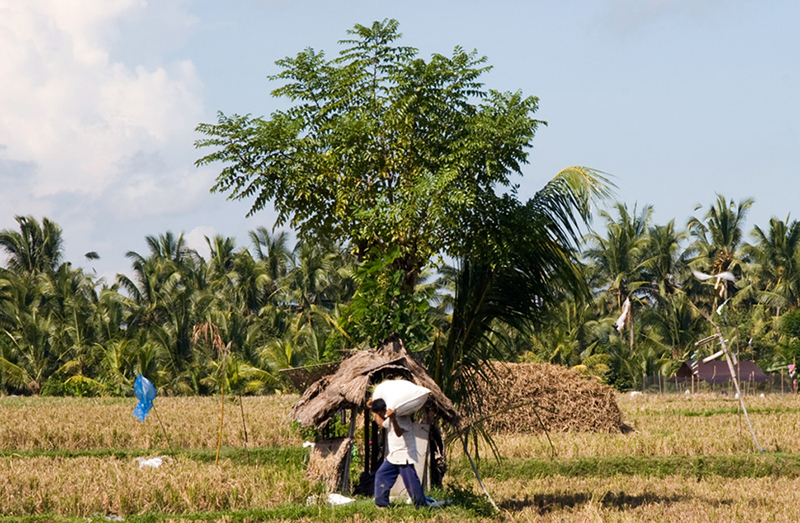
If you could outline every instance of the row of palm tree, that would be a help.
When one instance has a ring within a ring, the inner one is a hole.
[[[698,218],[690,219],[683,230],[672,221],[662,226],[653,223],[651,206],[629,208],[622,203],[600,212],[601,228],[580,238],[578,225],[589,218],[588,202],[600,193],[577,174],[564,172],[532,200],[496,223],[515,234],[500,257],[477,252],[422,278],[414,299],[413,321],[423,323],[411,348],[417,350],[447,394],[463,405],[476,401],[473,386],[486,370],[481,364],[490,359],[544,361],[577,368],[587,375],[624,389],[641,386],[643,376],[671,373],[684,359],[703,354],[693,343],[712,332],[701,312],[717,314],[734,349],[769,368],[791,363],[800,353],[797,333],[782,326],[800,306],[800,223],[772,218],[767,229],[754,227],[747,243],[743,225],[752,200],[735,203],[721,196]],[[378,285],[361,285],[369,271],[342,246],[300,242],[291,247],[288,235],[259,228],[249,233],[249,246],[239,248],[232,237],[207,238],[210,255],[204,257],[188,247],[182,235],[147,236],[147,253],[128,252],[132,272],[109,283],[63,260],[62,230],[51,220],[17,217],[18,230],[0,230],[0,245],[7,258],[0,270],[0,389],[7,394],[130,394],[135,376],[145,374],[166,394],[205,394],[223,390],[251,393],[268,392],[288,386],[281,369],[339,359],[345,350],[376,343],[368,332],[379,333],[391,308],[370,305],[388,290]],[[213,323],[228,350],[222,351],[196,333]],[[373,331],[353,325],[354,321],[373,322]],[[694,272],[712,276],[702,282]],[[626,305],[630,315],[618,321]]]
[[[703,313],[710,314],[722,325],[730,344],[742,357],[755,360],[764,368],[784,368],[800,356],[798,339],[781,326],[784,314],[800,308],[800,221],[772,218],[767,229],[754,226],[747,242],[744,226],[747,213],[754,202],[748,198],[736,203],[719,195],[700,217],[692,217],[682,230],[673,220],[664,225],[653,224],[653,207],[632,208],[618,202],[612,210],[600,213],[604,223],[601,232],[592,232],[584,237],[584,272],[596,299],[588,304],[567,299],[551,309],[548,325],[534,336],[534,349],[525,357],[576,367],[588,374],[600,377],[623,389],[641,386],[643,376],[671,375],[685,359],[706,356],[713,347],[696,347],[694,343],[713,332]],[[628,300],[630,314],[618,323]]]
[[[97,280],[93,275],[62,261],[62,230],[50,220],[18,217],[19,230],[0,231],[0,243],[7,256],[6,267],[0,268],[0,372],[3,390],[10,393],[129,394],[135,376],[142,373],[168,394],[208,393],[222,388],[259,393],[284,386],[279,369],[334,358],[344,343],[334,325],[339,305],[348,302],[354,291],[352,260],[344,250],[335,246],[299,244],[291,249],[287,233],[272,234],[262,227],[250,233],[251,247],[238,249],[233,239],[219,236],[207,239],[210,255],[207,260],[188,247],[182,235],[167,234],[146,237],[148,253],[127,252],[132,265],[131,275],[119,275],[112,284]],[[211,346],[195,334],[198,327],[212,322],[232,349],[224,366]]]
[[[607,193],[604,179],[587,168],[569,168],[562,171],[526,204],[503,198],[503,212],[493,218],[494,228],[472,232],[470,244],[477,246],[453,270],[443,269],[439,280],[422,279],[409,295],[408,276],[395,262],[392,249],[369,260],[357,260],[341,245],[301,242],[290,250],[286,234],[273,234],[262,228],[252,231],[248,248],[237,248],[232,238],[207,238],[210,254],[206,259],[187,247],[182,236],[169,233],[147,238],[147,253],[128,252],[133,271],[109,285],[62,261],[61,229],[49,220],[18,217],[19,230],[0,231],[0,244],[8,257],[7,267],[0,269],[0,318],[5,336],[0,337],[0,385],[7,392],[36,393],[127,393],[136,374],[144,374],[166,393],[187,394],[219,391],[262,392],[285,386],[280,369],[340,358],[343,349],[364,348],[398,334],[423,357],[445,391],[459,402],[470,402],[472,378],[481,376],[487,359],[516,357],[518,343],[541,319],[542,304],[572,294],[588,297],[588,289],[577,267],[578,225],[588,220],[592,200]],[[209,344],[197,332],[209,332],[211,323],[220,343]]]

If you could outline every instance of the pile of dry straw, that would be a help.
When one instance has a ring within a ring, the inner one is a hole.
[[[342,483],[343,476],[346,472],[345,467],[348,461],[344,459],[351,450],[353,442],[350,438],[340,438],[318,443],[312,448],[306,473],[308,477],[311,481],[323,481],[330,492],[337,490]]]
[[[542,423],[549,432],[575,431],[617,433],[628,430],[622,419],[622,414],[616,402],[614,391],[611,387],[582,378],[578,372],[556,365],[531,363],[527,364],[495,363],[491,365],[493,372],[490,381],[480,384],[483,413],[491,416],[484,420],[484,426],[494,433],[539,433],[543,431]]]

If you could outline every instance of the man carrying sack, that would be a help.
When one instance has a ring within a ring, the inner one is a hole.
[[[387,430],[387,457],[375,473],[375,502],[378,507],[388,507],[390,491],[397,479],[397,475],[401,476],[407,492],[416,506],[423,506],[427,504],[420,481],[415,468],[415,464],[419,459],[411,416],[397,416],[394,409],[387,409],[386,403],[381,397],[370,401],[370,409],[377,423]]]

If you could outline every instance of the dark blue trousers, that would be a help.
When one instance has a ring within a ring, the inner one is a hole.
[[[420,506],[426,505],[426,502],[422,487],[413,464],[397,465],[384,461],[376,472],[375,477],[375,502],[377,506],[384,507],[389,506],[389,499],[390,491],[397,479],[398,475],[400,475],[408,493],[415,505]]]

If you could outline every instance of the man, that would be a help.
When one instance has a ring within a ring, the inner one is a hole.
[[[409,416],[397,416],[394,409],[387,409],[385,401],[379,398],[370,402],[370,409],[377,423],[387,430],[387,452],[386,459],[375,473],[375,502],[378,507],[388,507],[390,490],[396,481],[398,475],[401,476],[406,489],[414,504],[418,506],[425,506],[426,502],[420,481],[416,472],[415,465],[419,460],[413,428],[413,422]]]

